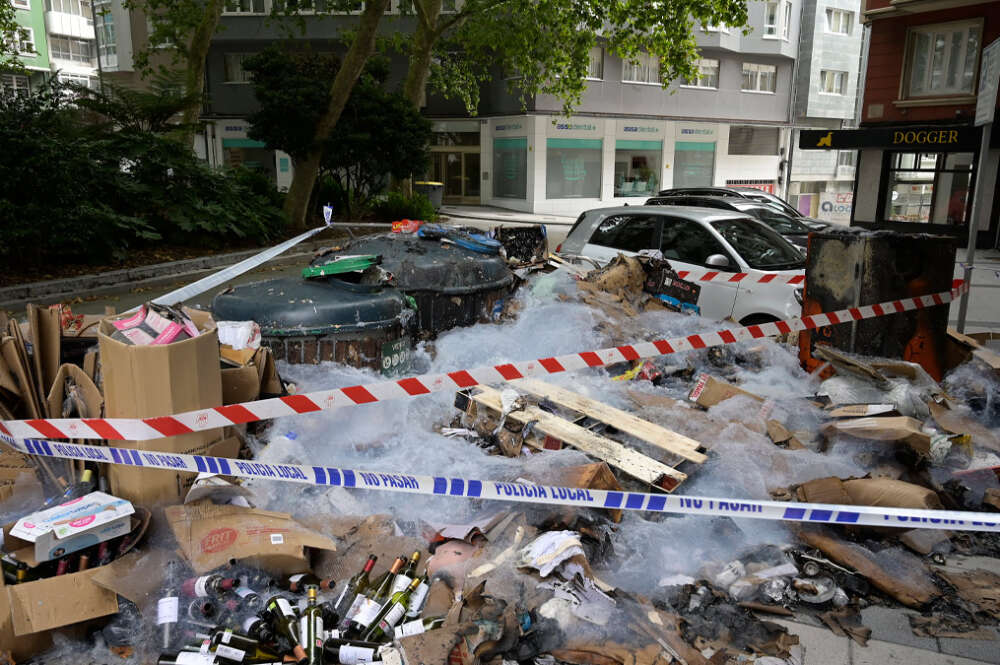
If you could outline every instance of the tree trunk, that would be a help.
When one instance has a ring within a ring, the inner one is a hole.
[[[226,0],[207,0],[201,20],[193,33],[186,53],[185,90],[186,94],[192,96],[193,101],[183,110],[182,121],[183,128],[179,135],[179,141],[188,148],[193,149],[194,126],[198,121],[201,113],[204,88],[204,78],[207,56],[212,38],[218,26]]]
[[[339,119],[351,92],[362,71],[367,60],[374,51],[378,24],[389,4],[389,0],[371,0],[366,2],[355,36],[331,86],[329,106],[317,124],[312,149],[296,166],[291,185],[285,201],[284,211],[291,227],[297,229],[305,229],[310,195],[318,174],[324,143]]]
[[[426,105],[426,90],[434,45],[438,37],[437,26],[442,6],[442,0],[415,0],[415,4],[419,4],[421,11],[418,15],[417,27],[413,39],[409,59],[409,65],[403,88],[403,94],[418,110]]]

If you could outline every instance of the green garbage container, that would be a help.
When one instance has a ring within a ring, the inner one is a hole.
[[[425,195],[430,201],[435,210],[441,209],[442,201],[444,183],[431,181],[415,181],[413,184],[414,191]]]

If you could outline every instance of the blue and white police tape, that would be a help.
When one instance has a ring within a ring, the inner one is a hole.
[[[265,479],[310,485],[539,504],[701,515],[740,517],[798,522],[864,526],[884,526],[975,531],[1000,531],[1000,516],[977,512],[870,507],[686,496],[576,488],[374,471],[366,471],[325,466],[268,463],[215,457],[66,443],[36,439],[16,440],[1,434],[0,439],[24,454],[164,470],[214,473],[254,480]]]

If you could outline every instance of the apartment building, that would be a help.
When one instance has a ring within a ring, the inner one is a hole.
[[[18,93],[26,92],[43,81],[50,71],[49,53],[45,27],[45,18],[41,0],[8,0],[15,10],[15,19],[19,27],[18,34],[9,37],[16,46],[20,61],[24,68],[24,73],[0,72],[0,87]]]
[[[54,75],[61,81],[96,88],[99,84],[97,64],[97,35],[95,31],[94,9],[90,0],[0,0],[9,2],[15,7],[17,21],[22,27],[16,41],[22,46],[20,58],[28,74],[0,73],[0,85],[18,91],[27,90]]]
[[[807,216],[843,224],[849,223],[855,173],[856,151],[803,151],[795,145],[799,128],[840,129],[857,126],[860,63],[864,54],[864,26],[861,20],[861,0],[808,0],[803,3],[793,109],[793,147],[788,201]]]

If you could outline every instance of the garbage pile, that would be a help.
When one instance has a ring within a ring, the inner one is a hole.
[[[903,520],[876,527],[749,520],[745,501],[770,499],[824,505],[1000,511],[999,357],[973,337],[949,334],[951,365],[937,382],[920,364],[815,346],[813,371],[804,371],[793,340],[757,340],[575,372],[302,415],[112,444],[126,449],[224,458],[504,482],[526,497],[548,487],[615,492],[622,500],[599,508],[492,502],[470,496],[411,495],[228,477],[221,468],[198,474],[59,460],[4,450],[0,456],[0,512],[5,518],[0,595],[0,650],[11,663],[352,663],[489,665],[690,665],[802,663],[803,646],[784,620],[809,617],[861,645],[877,638],[860,613],[866,607],[906,608],[915,635],[983,639],[997,625],[999,577],[977,565],[977,557],[1000,557],[1000,538],[990,533],[934,529]],[[250,314],[217,321],[206,312],[175,307],[170,315],[185,332],[161,343],[138,344],[117,334],[160,310],[81,319],[64,308],[30,308],[27,323],[1,322],[0,413],[4,419],[154,418],[197,409],[224,409],[260,398],[370,383],[377,370],[355,362],[290,363],[273,358],[266,323]],[[412,350],[413,372],[453,372],[516,358],[537,358],[725,327],[697,316],[698,289],[657,256],[621,257],[597,270],[552,258],[555,270],[529,272],[494,320],[446,331]],[[636,511],[629,497],[677,494],[724,499],[732,510],[718,517]],[[375,238],[313,265],[319,271],[351,265],[360,276],[393,270]],[[528,233],[515,235],[518,260],[535,259]],[[419,256],[431,241],[416,236],[402,243]],[[441,232],[422,224],[425,238]]]

